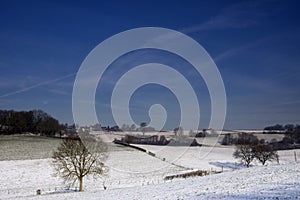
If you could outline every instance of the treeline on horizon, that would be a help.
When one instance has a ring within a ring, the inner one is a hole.
[[[284,131],[288,132],[298,130],[300,130],[300,125],[296,124],[297,125],[291,124],[282,125],[280,124],[275,124],[277,125],[268,126],[263,129],[266,130],[270,132],[275,131]]]
[[[295,125],[291,124],[283,125],[276,124],[276,125],[266,127],[263,133],[268,134],[284,134],[284,136],[281,141],[277,141],[275,138],[268,142],[266,144],[271,145],[274,150],[280,150],[291,149],[300,148],[300,125]],[[232,134],[229,133],[225,135],[221,143],[223,145],[238,145],[243,144],[244,140],[248,140],[252,142],[250,143],[257,144],[265,144],[265,140],[264,139],[258,140],[257,136],[253,134],[249,134],[241,132],[237,135],[239,136],[234,138]]]
[[[30,133],[51,136],[55,135],[57,133],[61,133],[61,131],[65,130],[65,126],[59,123],[59,121],[51,116],[45,112],[41,110],[22,111],[6,110],[0,110],[0,134],[15,134]]]

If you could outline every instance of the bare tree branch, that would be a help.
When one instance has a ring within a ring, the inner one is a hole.
[[[70,182],[73,184],[77,181],[79,182],[79,190],[82,191],[83,179],[85,176],[92,175],[95,177],[98,176],[102,176],[106,174],[107,170],[105,167],[104,162],[107,157],[107,148],[105,144],[101,140],[97,140],[93,138],[84,138],[85,143],[78,139],[65,139],[58,148],[53,154],[52,159],[52,163],[56,171],[55,175],[62,177],[65,181]]]

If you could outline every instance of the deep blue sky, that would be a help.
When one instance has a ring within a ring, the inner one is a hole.
[[[109,37],[122,31],[134,28],[151,26],[168,28],[183,32],[197,41],[204,47],[216,63],[224,81],[227,97],[227,115],[225,129],[245,129],[260,128],[277,123],[300,123],[300,15],[298,1],[150,1],[108,1],[104,3],[95,1],[0,1],[0,109],[28,110],[41,109],[63,122],[72,123],[72,89],[76,73],[87,54],[97,45]],[[165,105],[168,112],[168,120],[165,128],[173,129],[178,124],[178,104],[173,94],[164,88],[154,85],[149,85],[139,89],[132,98],[132,115],[137,124],[148,119],[147,113],[149,106],[157,102]],[[109,101],[105,95],[109,93],[110,85],[98,90],[96,97],[98,115],[103,125],[114,125],[108,105]],[[201,128],[206,128],[210,115],[210,104],[207,92],[202,86],[203,82],[200,78],[191,77],[199,91],[198,97],[202,103],[201,108]],[[119,72],[113,70],[107,72],[108,79],[120,76]],[[157,54],[152,51],[151,56]],[[182,61],[178,60],[173,65]]]

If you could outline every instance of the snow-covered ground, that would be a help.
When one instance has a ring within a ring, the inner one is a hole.
[[[231,146],[217,146],[213,147],[206,146],[185,148],[187,147],[171,147],[140,145],[142,147],[154,153],[156,157],[151,156],[146,153],[122,146],[116,146],[111,149],[108,160],[106,162],[110,169],[108,176],[95,180],[91,178],[84,179],[84,192],[61,193],[69,186],[59,178],[52,176],[53,172],[50,158],[37,159],[28,159],[27,155],[24,160],[7,160],[0,161],[0,199],[53,199],[57,200],[64,199],[218,199],[222,198],[231,199],[237,199],[284,198],[295,199],[300,197],[300,163],[296,163],[294,157],[294,150],[288,151],[280,151],[280,164],[268,162],[266,166],[261,166],[258,162],[248,169],[240,167],[238,160],[233,159],[232,154],[235,149]],[[220,174],[203,177],[191,178],[184,180],[163,181],[163,178],[168,175],[179,174],[189,169],[214,170],[220,171],[223,166],[224,172]],[[36,196],[36,190],[41,189],[42,195]],[[299,160],[300,150],[295,150]],[[107,187],[107,191],[103,189],[103,183]],[[31,149],[30,153],[35,153]]]
[[[172,174],[176,174],[184,170],[183,168],[164,162],[157,158],[150,156],[145,153],[125,147],[120,147],[120,150],[116,149],[109,153],[109,157],[106,163],[110,170],[107,176],[96,180],[89,178],[84,179],[84,189],[88,191],[103,190],[103,182],[108,189],[140,186],[154,184],[158,184],[164,182],[163,178],[167,175]],[[44,193],[49,193],[67,188],[68,184],[63,183],[61,179],[53,176],[53,169],[51,165],[51,158],[46,159],[21,160],[5,161],[0,161],[0,199],[7,198],[25,197],[26,196],[35,195],[38,188]]]
[[[136,145],[154,153],[159,158],[164,159],[168,162],[187,168],[206,170],[221,170],[222,166],[225,168],[234,168],[235,163],[238,163],[238,160],[234,160],[232,156],[234,149],[232,146],[205,147],[201,146],[202,147],[191,147],[177,146],[179,147],[171,146],[165,146],[143,145]],[[232,165],[229,167],[229,163]]]
[[[43,199],[47,200],[74,199],[300,199],[300,163],[290,163],[287,164],[251,167],[209,176],[192,178],[184,180],[139,186],[131,186],[119,188],[110,188],[107,190],[100,189],[96,190],[87,190],[82,192],[43,194],[47,192],[42,190],[42,196],[36,196],[33,191],[25,197],[16,195],[11,197],[11,199]],[[47,175],[42,175],[36,180],[37,176],[31,177],[21,178],[29,183],[40,184],[44,181],[51,183],[54,179]],[[18,182],[14,182],[16,188],[33,189],[33,187],[24,186],[25,182]],[[36,161],[20,161],[37,165]],[[9,198],[8,194],[5,197],[2,193],[1,199]],[[37,162],[47,163],[47,160],[40,160]],[[12,177],[15,181],[19,179]],[[49,177],[51,180],[44,179]]]

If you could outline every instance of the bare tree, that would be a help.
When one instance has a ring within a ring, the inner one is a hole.
[[[135,123],[134,125],[133,123],[130,127],[130,131],[135,131],[136,129]]]
[[[264,164],[265,166],[266,161],[276,160],[278,159],[278,155],[276,151],[274,150],[273,149],[271,145],[263,144],[259,144],[254,147],[255,154],[255,158],[261,162],[263,166]]]
[[[143,122],[140,124],[140,128],[144,136],[145,132],[145,128],[147,125],[147,123],[146,122]]]
[[[255,157],[255,153],[253,149],[253,146],[248,144],[240,144],[242,145],[237,145],[236,148],[235,152],[233,154],[234,157],[239,159],[248,167],[249,167],[251,162],[252,162]]]
[[[240,133],[237,138],[235,143],[237,144],[235,152],[233,153],[233,157],[241,159],[242,162],[248,167],[249,167],[251,162],[254,160],[255,156],[255,148],[258,144],[259,141],[257,137],[252,134],[242,133]]]
[[[64,139],[60,146],[58,148],[53,154],[52,159],[52,163],[56,171],[55,175],[62,177],[65,181],[70,182],[73,184],[77,181],[79,182],[79,191],[82,191],[83,187],[83,179],[85,176],[92,175],[95,177],[105,175],[108,169],[104,166],[104,162],[107,157],[107,147],[102,141],[98,141],[94,139],[89,138],[84,140],[84,144],[80,139]]]

